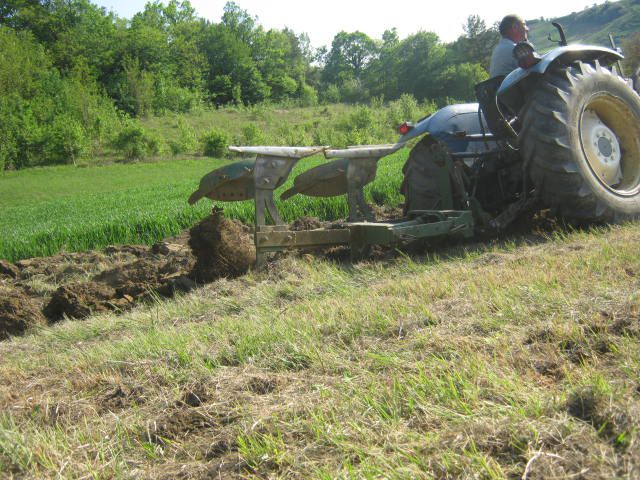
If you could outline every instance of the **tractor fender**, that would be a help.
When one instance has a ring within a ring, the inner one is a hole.
[[[619,52],[609,48],[597,46],[591,46],[576,44],[556,48],[545,54],[537,64],[528,69],[518,68],[513,71],[504,79],[497,92],[498,100],[505,105],[517,107],[514,97],[519,97],[519,95],[512,95],[512,90],[526,79],[535,75],[542,75],[553,65],[557,63],[568,64],[577,61],[581,61],[590,63],[597,61],[601,64],[607,66],[625,57]]]
[[[483,116],[478,115],[479,106],[476,102],[467,104],[457,104],[444,107],[433,114],[421,120],[407,133],[399,139],[397,143],[404,143],[425,134],[429,134],[438,139],[441,143],[445,144],[451,153],[470,153],[487,150],[487,145],[491,151],[498,148],[490,135],[490,131]],[[485,142],[483,134],[487,134]],[[482,117],[482,126],[479,122]]]
[[[461,128],[456,128],[455,124],[459,123],[459,119],[470,113],[477,115],[478,109],[478,104],[471,103],[469,104],[457,104],[444,107],[431,115],[418,121],[414,128],[400,138],[398,143],[403,143],[427,133],[435,136],[439,136],[455,130],[464,130]]]

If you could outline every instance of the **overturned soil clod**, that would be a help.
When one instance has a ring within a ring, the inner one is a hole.
[[[196,259],[195,265],[190,275],[192,279],[199,283],[207,283],[223,277],[235,277],[246,273],[255,261],[255,249],[250,233],[241,223],[227,219],[221,210],[214,210],[212,214],[193,227],[190,231],[189,245]]]
[[[0,259],[0,277],[4,276],[16,279],[18,278],[20,273],[18,268],[10,262]]]
[[[197,285],[226,277],[234,277],[246,273],[255,261],[255,250],[250,229],[238,222],[227,219],[218,209],[189,231],[157,243],[151,247],[135,245],[109,246],[101,251],[61,253],[51,257],[20,260],[14,264],[0,259],[0,285],[10,293],[2,295],[0,302],[0,340],[23,333],[33,325],[58,322],[64,318],[83,319],[93,314],[127,311],[139,302],[162,296],[167,297],[193,290]]]
[[[46,324],[46,320],[34,302],[30,298],[20,291],[16,290],[0,290],[0,340],[4,340],[12,336],[20,335],[29,329],[37,326]]]
[[[64,318],[64,316],[77,319],[83,319],[93,314],[127,309],[130,305],[133,299],[124,297],[122,298],[117,298],[115,289],[103,283],[93,282],[87,282],[60,286],[42,312],[52,322],[58,321]]]

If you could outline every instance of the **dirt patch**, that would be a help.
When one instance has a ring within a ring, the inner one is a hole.
[[[208,412],[203,409],[192,408],[170,411],[165,415],[147,423],[147,427],[144,433],[144,441],[162,445],[169,441],[184,437],[189,434],[204,430],[217,430],[236,421],[238,417],[235,414],[225,415],[218,412]]]
[[[235,277],[246,273],[255,261],[255,248],[249,231],[241,223],[227,219],[221,210],[214,210],[212,214],[193,227],[190,231],[189,245],[196,259],[195,265],[190,275],[193,280],[200,283],[207,283],[222,277]]]
[[[403,209],[400,207],[395,207],[387,205],[374,204],[372,207],[375,217],[378,221],[383,221],[401,218],[403,217]]]
[[[18,268],[10,262],[0,259],[0,277],[4,276],[9,277],[14,279],[18,278],[20,272]]]
[[[77,319],[82,319],[92,314],[125,310],[131,305],[133,298],[129,297],[124,297],[118,298],[115,289],[103,283],[95,282],[87,282],[60,286],[42,312],[52,322],[60,321],[65,316]]]
[[[10,296],[5,295],[0,306],[0,339],[22,333],[31,325],[58,321],[65,317],[81,319],[97,313],[126,311],[137,303],[158,296],[171,297],[180,292],[188,292],[196,287],[196,283],[207,283],[223,277],[234,277],[245,273],[255,262],[255,250],[250,229],[240,223],[226,219],[221,210],[214,210],[212,214],[190,230],[157,243],[151,247],[136,245],[109,246],[100,251],[64,253],[49,257],[27,259],[12,263],[0,259],[0,280],[2,287],[12,292]]]
[[[569,414],[592,425],[600,437],[608,441],[618,450],[624,450],[628,448],[639,419],[636,412],[631,409],[625,409],[610,402],[609,398],[592,387],[586,387],[571,394],[567,402],[567,410]]]
[[[274,379],[262,376],[255,376],[250,378],[249,378],[246,384],[246,389],[256,394],[261,395],[265,395],[273,392],[279,387],[277,379]]]
[[[29,329],[36,326],[46,324],[46,320],[32,299],[31,299],[21,291],[8,289],[0,289],[0,340],[4,340],[12,336],[20,335]]]
[[[115,289],[119,297],[129,296],[135,299],[148,296],[149,292],[156,291],[166,296],[171,296],[176,290],[187,291],[194,287],[193,282],[189,283],[186,274],[191,268],[194,262],[192,256],[187,252],[182,251],[178,254],[172,255],[170,259],[152,258],[141,259],[129,264],[124,264],[103,272],[95,277],[94,281],[103,283]]]
[[[104,411],[118,411],[128,407],[142,405],[146,400],[144,388],[140,386],[129,387],[124,385],[118,385],[107,393],[101,398],[100,405]]]
[[[291,230],[296,231],[302,231],[318,229],[323,227],[323,223],[319,219],[315,217],[303,217],[295,220],[290,226]]]

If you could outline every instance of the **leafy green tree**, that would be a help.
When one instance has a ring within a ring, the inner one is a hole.
[[[443,89],[439,74],[444,68],[446,61],[446,49],[435,33],[422,31],[412,35],[403,40],[398,47],[399,56],[398,75],[402,80],[402,92],[411,94],[420,100],[427,98],[432,99],[441,95]]]
[[[475,101],[475,85],[487,79],[489,75],[484,68],[479,64],[463,63],[456,65],[452,65],[448,67],[441,73],[440,78],[441,83],[444,87],[439,96],[452,98],[458,101]]]
[[[221,23],[242,42],[248,45],[252,44],[255,36],[256,18],[250,15],[247,11],[242,9],[239,5],[232,1],[225,4]]]
[[[341,30],[333,39],[331,49],[328,54],[326,64],[323,71],[323,78],[326,83],[335,83],[339,85],[350,79],[360,79],[364,70],[377,53],[377,48],[375,42],[365,34],[358,31],[350,33]]]
[[[457,39],[450,47],[451,53],[450,60],[456,63],[463,63],[480,64],[485,70],[489,70],[492,51],[499,39],[499,35],[495,27],[488,28],[482,18],[477,15],[470,15],[463,26],[464,34]]]
[[[215,104],[222,104],[231,102],[256,103],[269,97],[270,89],[265,83],[254,61],[250,46],[241,41],[236,34],[223,24],[211,24],[206,28],[199,45],[206,56],[209,67],[207,74],[207,88]]]
[[[379,48],[379,53],[372,61],[367,71],[367,76],[371,91],[374,96],[381,96],[385,98],[396,98],[400,95],[402,79],[398,75],[400,56],[399,48],[400,42],[396,27],[384,32],[382,38],[382,43]]]

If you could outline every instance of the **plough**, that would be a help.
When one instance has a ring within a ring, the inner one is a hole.
[[[561,25],[553,23],[559,33],[558,47],[540,56],[529,42],[520,42],[513,50],[519,67],[505,77],[494,77],[475,86],[479,103],[449,105],[415,123],[404,123],[398,130],[401,136],[395,144],[332,149],[327,147],[229,147],[232,151],[252,157],[211,172],[201,180],[199,189],[190,197],[191,204],[203,197],[224,201],[255,199],[256,210],[254,235],[259,267],[267,253],[289,249],[349,245],[353,257],[365,256],[371,244],[389,245],[436,237],[487,235],[503,232],[517,220],[545,209],[566,220],[577,223],[617,221],[640,218],[640,97],[637,91],[640,73],[636,73],[635,87],[614,67],[623,57],[616,49],[586,45],[568,45]],[[322,153],[329,161],[299,175],[281,197],[284,201],[294,195],[326,196],[347,195],[350,216],[340,227],[293,232],[282,220],[274,203],[274,190],[285,182],[296,162],[305,157]],[[378,223],[364,198],[363,187],[374,180],[379,160],[410,143],[414,145],[404,166],[401,192],[404,197],[404,217]]]
[[[191,205],[205,197],[214,200],[228,202],[254,199],[256,212],[254,234],[257,268],[262,266],[268,253],[295,249],[309,249],[343,245],[349,246],[354,259],[366,256],[372,245],[393,245],[431,237],[457,235],[465,237],[473,236],[474,222],[470,211],[443,211],[428,210],[407,212],[407,216],[390,221],[376,222],[371,207],[365,202],[364,187],[375,179],[379,160],[403,147],[404,143],[358,146],[343,149],[333,149],[321,146],[303,147],[230,146],[229,150],[250,158],[216,169],[203,177],[198,188],[188,200]],[[299,231],[292,230],[283,221],[275,205],[274,190],[284,184],[298,160],[321,153],[330,161],[306,171],[295,178],[292,187],[280,196],[285,200],[297,194],[320,197],[328,197],[347,194],[349,213],[348,220],[336,227]]]

